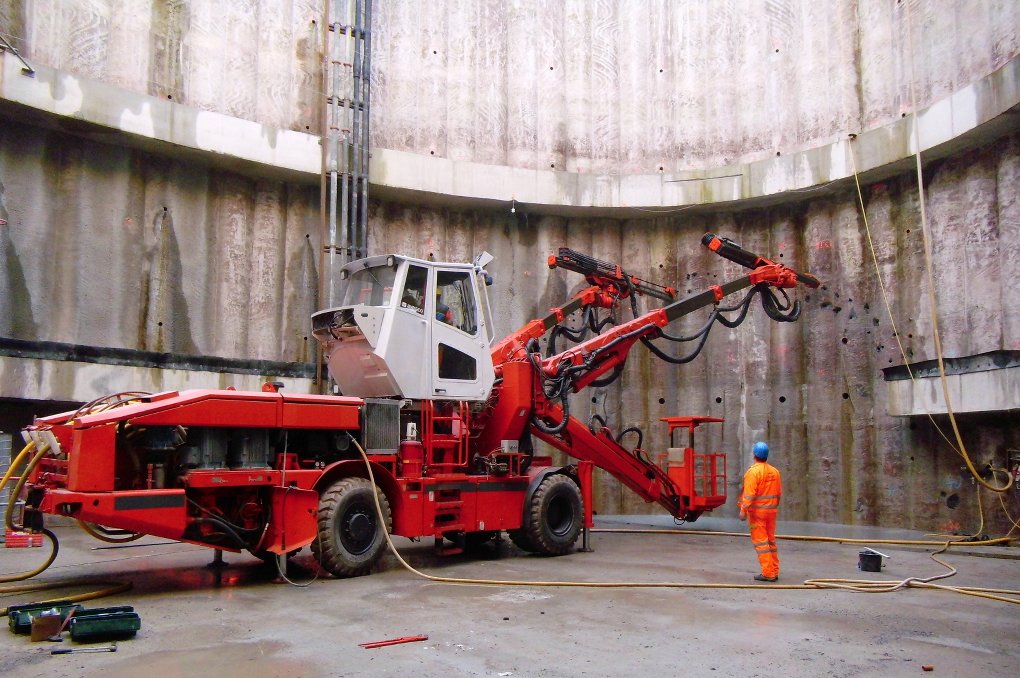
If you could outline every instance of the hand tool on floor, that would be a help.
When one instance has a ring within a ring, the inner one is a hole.
[[[58,648],[51,651],[51,655],[81,653],[113,652],[117,652],[117,646],[115,642],[114,644],[108,646],[94,647],[90,647]]]
[[[359,644],[362,648],[370,649],[398,644],[428,640],[428,635],[417,635],[386,640],[369,642]]]
[[[56,633],[46,639],[52,642],[62,642],[63,640],[62,634],[67,627],[78,608],[74,606],[68,613]]]

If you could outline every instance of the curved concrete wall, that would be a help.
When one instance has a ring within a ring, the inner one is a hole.
[[[322,0],[274,0],[270,2],[231,0],[226,2],[137,0],[53,0],[33,1],[4,0],[0,2],[0,31],[26,58],[78,76],[99,80],[132,91],[285,129],[318,132],[320,116]]]
[[[911,111],[909,88],[911,60],[917,74],[917,107],[923,108],[1002,66],[1019,51],[1020,6],[1009,0],[911,4],[915,50],[906,50],[907,7],[892,0],[668,2],[664,0],[528,1],[483,3],[443,0],[425,3],[378,2],[375,22],[372,145],[479,163],[583,173],[644,174],[725,166],[815,146],[891,122]]]
[[[685,368],[667,368],[637,348],[619,384],[575,398],[577,414],[601,413],[615,430],[638,424],[651,451],[667,444],[658,417],[681,414],[723,415],[728,421],[702,438],[706,448],[728,451],[732,496],[751,441],[767,436],[788,479],[783,518],[963,530],[979,524],[975,494],[957,459],[926,420],[888,417],[882,369],[900,362],[852,186],[809,173],[799,185],[767,180],[776,160],[846,152],[846,130],[855,129],[871,163],[863,194],[881,271],[909,362],[934,357],[913,175],[899,161],[911,151],[902,2],[453,2],[376,2],[370,250],[462,260],[485,248],[495,255],[497,332],[505,333],[568,297],[580,281],[545,267],[545,256],[561,244],[624,264],[634,274],[694,291],[740,272],[698,246],[702,233],[712,230],[822,277],[827,289],[805,295],[802,321],[780,327],[757,312],[738,330],[715,329],[704,356]],[[0,57],[0,337],[249,359],[308,361],[308,315],[316,308],[318,231],[317,131],[322,2],[215,3],[181,2],[0,2],[0,28],[40,69],[35,80],[22,77],[9,53]],[[1015,263],[1020,252],[1020,137],[1015,126],[1019,5],[1003,2],[913,3],[919,106],[948,119],[925,175],[942,337],[947,356],[1020,349]],[[385,167],[407,161],[426,178],[449,162],[473,170],[549,172],[552,183],[654,178],[665,183],[667,172],[720,175],[739,163],[762,163],[763,193],[744,189],[697,197],[662,193],[658,214],[633,209],[618,195],[605,202],[537,200],[512,213],[489,192],[493,174],[481,174],[462,195],[400,183]],[[0,357],[0,398],[83,399],[137,386],[138,372],[53,367],[66,363]],[[1005,462],[1005,449],[1020,447],[1015,414],[965,416],[966,438],[979,464]],[[1008,110],[992,134],[961,136],[987,120],[952,112],[985,109],[958,102],[988,91]],[[597,509],[607,513],[648,510],[637,498],[600,476]],[[156,388],[189,383],[186,375],[151,376]],[[988,516],[989,532],[1006,524],[997,512]]]
[[[913,72],[918,108],[925,108],[1000,68],[1020,52],[1020,6],[1011,0],[965,0],[947,4],[880,0],[768,1],[564,0],[377,2],[373,8],[372,145],[378,147],[477,163],[584,173],[643,174],[725,166],[826,144],[889,123],[912,112],[910,83]],[[319,132],[323,0],[196,2],[117,1],[25,2],[6,0],[0,3],[0,27],[26,57],[61,70],[128,89],[284,129]]]

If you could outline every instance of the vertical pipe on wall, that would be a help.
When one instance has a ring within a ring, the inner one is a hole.
[[[362,51],[361,32],[361,18],[364,0],[354,0],[354,12],[351,18],[351,28],[348,35],[354,46],[352,66],[352,77],[350,95],[351,117],[352,123],[349,130],[350,160],[350,193],[348,211],[348,225],[350,236],[352,259],[360,256],[359,228],[357,223],[361,156],[360,136],[361,118],[361,103],[360,92]]]
[[[346,96],[343,100],[343,122],[346,126],[339,131],[341,142],[339,150],[340,206],[339,210],[340,224],[338,229],[340,236],[340,253],[344,263],[348,262],[350,252],[349,227],[350,153],[351,117],[347,112],[348,101]],[[334,27],[334,41],[342,46],[342,59],[338,58],[339,64],[345,67],[350,66],[350,25],[338,22],[341,18],[345,21],[351,21],[351,0],[334,0],[334,7],[338,9],[342,2],[343,10],[335,12],[334,17],[337,21]],[[334,101],[340,107],[339,84],[333,94]],[[346,37],[341,39],[336,36],[342,31]]]
[[[358,222],[360,231],[359,241],[363,249],[363,255],[368,256],[367,223],[368,219],[367,208],[368,202],[370,126],[371,70],[371,36],[372,0],[364,0],[365,18],[362,25],[363,55],[364,64],[362,74],[362,84],[363,88],[362,105],[363,116],[361,130],[361,143],[363,151],[362,162],[361,211]]]

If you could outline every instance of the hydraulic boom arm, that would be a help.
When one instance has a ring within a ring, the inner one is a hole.
[[[749,274],[676,301],[670,294],[645,293],[671,301],[664,307],[655,309],[585,340],[570,349],[542,359],[538,351],[538,337],[570,314],[607,295],[622,298],[620,290],[640,291],[634,279],[619,268],[564,250],[549,263],[580,272],[594,285],[563,307],[555,310],[544,320],[534,322],[503,342],[492,357],[519,361],[523,350],[534,374],[531,429],[539,438],[575,458],[592,461],[648,501],[656,501],[674,515],[694,520],[701,511],[692,506],[691,489],[681,487],[638,449],[629,451],[610,435],[606,427],[595,430],[570,415],[568,394],[592,385],[603,385],[617,376],[635,342],[640,341],[661,358],[677,365],[691,360],[704,345],[709,330],[716,320],[733,328],[743,320],[754,297],[760,295],[767,314],[775,321],[793,322],[800,314],[799,302],[790,302],[782,290],[796,286],[798,282],[817,288],[818,279],[748,252],[732,241],[707,234],[702,244],[728,259],[752,269]],[[663,330],[678,319],[705,307],[714,307],[708,323],[692,337],[673,337]],[[662,338],[677,341],[701,340],[692,355],[676,359],[650,342]],[[718,306],[726,296],[751,288],[742,301],[731,307]],[[738,312],[738,317],[732,320],[721,314],[728,311]],[[508,346],[515,346],[514,355],[507,354]],[[774,289],[782,291],[783,299],[776,297]],[[647,286],[644,290],[671,290]]]

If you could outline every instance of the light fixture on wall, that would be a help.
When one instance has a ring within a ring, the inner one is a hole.
[[[512,199],[511,210],[510,208],[510,213],[513,214],[516,212],[515,203],[515,199]]]

